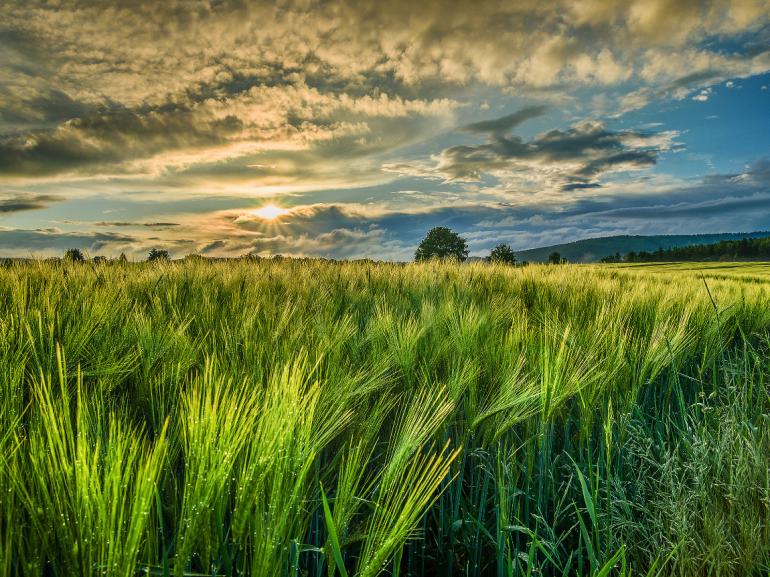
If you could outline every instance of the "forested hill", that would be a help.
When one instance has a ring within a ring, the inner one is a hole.
[[[516,256],[519,261],[540,262],[548,262],[549,255],[553,252],[559,252],[561,257],[565,258],[570,262],[597,262],[604,257],[618,253],[624,255],[630,252],[653,252],[661,248],[665,250],[671,248],[712,243],[727,240],[739,241],[744,238],[770,237],[770,231],[756,232],[718,233],[691,235],[627,235],[609,236],[585,239],[572,242],[524,250],[516,250]]]
[[[624,255],[618,253],[603,258],[601,262],[649,262],[672,261],[697,261],[726,260],[735,261],[770,260],[770,236],[759,238],[745,238],[738,240],[727,240],[713,243],[684,246],[667,249],[659,249],[652,252],[642,251],[637,253],[632,251]]]

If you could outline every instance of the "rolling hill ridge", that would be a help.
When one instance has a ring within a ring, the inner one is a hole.
[[[582,263],[598,262],[603,257],[617,253],[624,255],[629,252],[654,251],[660,248],[666,249],[685,246],[714,243],[725,240],[740,240],[744,238],[758,238],[770,236],[770,231],[757,231],[744,233],[722,233],[687,235],[622,235],[592,238],[524,250],[516,251],[517,261],[542,262],[547,262],[549,255],[553,252],[559,252],[561,256],[571,262]]]

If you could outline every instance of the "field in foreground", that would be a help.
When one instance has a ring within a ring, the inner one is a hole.
[[[224,263],[78,265],[26,264],[0,269],[0,575],[195,575],[309,576],[440,575],[765,575],[770,567],[770,392],[768,386],[770,315],[770,267],[756,263],[745,265],[572,266],[394,265],[248,261]]]

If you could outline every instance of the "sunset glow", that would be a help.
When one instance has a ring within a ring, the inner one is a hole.
[[[268,221],[273,220],[281,216],[288,214],[290,211],[288,210],[273,204],[269,204],[253,211],[253,214],[258,217]]]

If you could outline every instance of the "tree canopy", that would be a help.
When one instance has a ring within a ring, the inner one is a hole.
[[[616,254],[605,257],[600,261],[605,263],[620,262],[650,262],[673,261],[694,261],[727,260],[737,261],[744,260],[765,260],[770,258],[770,236],[760,238],[746,238],[739,240],[728,240],[707,244],[700,244],[670,248],[665,251],[662,247],[652,252],[643,251],[639,252],[630,252],[623,256]]]
[[[556,251],[555,251],[550,254],[548,258],[549,260],[549,264],[560,264],[562,263],[562,259],[560,253]]]
[[[466,240],[450,229],[446,227],[436,227],[430,230],[418,247],[415,256],[415,261],[420,261],[429,260],[434,258],[441,259],[452,258],[462,261],[466,260],[469,253]]]
[[[516,263],[515,253],[509,245],[501,243],[492,249],[487,260],[492,263],[505,264],[510,264],[512,265]]]
[[[167,260],[169,259],[169,254],[167,250],[162,249],[152,248],[148,255],[148,261]]]
[[[66,251],[64,256],[64,260],[71,262],[85,262],[85,257],[80,249],[75,248],[71,248]]]

